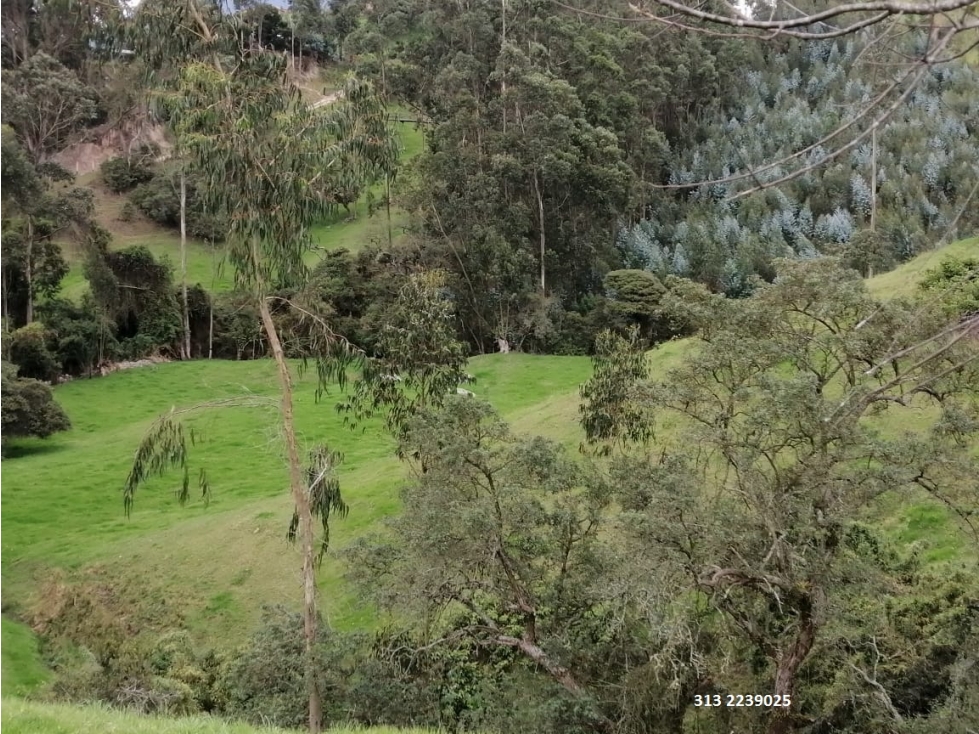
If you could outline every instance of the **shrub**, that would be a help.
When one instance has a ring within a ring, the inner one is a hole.
[[[132,201],[127,200],[123,204],[120,210],[118,219],[123,222],[132,222],[137,218],[138,211]]]
[[[171,227],[179,226],[180,205],[178,193],[168,176],[157,176],[152,180],[135,187],[130,195],[130,201],[145,215],[153,221],[164,226]]]
[[[130,200],[143,214],[156,223],[169,228],[179,228],[180,217],[179,173],[173,169],[159,174],[151,180],[135,187],[130,195]],[[187,188],[187,231],[193,237],[214,242],[224,241],[228,228],[228,218],[222,213],[217,213],[206,209],[199,193],[200,179],[194,175],[189,175],[186,182]]]
[[[108,189],[116,193],[122,193],[131,190],[138,185],[150,181],[154,175],[153,171],[142,158],[116,157],[104,161],[100,167],[101,178]]]
[[[0,452],[6,448],[6,443],[10,438],[29,436],[45,438],[56,432],[70,429],[70,422],[64,411],[55,401],[50,386],[36,380],[17,378],[15,366],[3,362],[2,367],[2,395],[0,395],[0,407],[2,407],[2,424],[0,434],[4,443],[0,445]]]
[[[280,605],[264,608],[261,626],[249,643],[229,664],[222,674],[221,687],[229,715],[258,724],[267,723],[284,727],[298,727],[306,720],[308,703],[303,666],[304,650],[303,625],[300,615],[290,612]]]
[[[962,316],[979,313],[979,258],[968,258],[962,259],[951,257],[943,260],[937,267],[926,272],[919,285],[922,291],[941,294],[947,312],[953,316]]]
[[[50,333],[43,323],[36,321],[14,331],[7,337],[7,357],[18,369],[19,377],[46,381],[50,381],[56,378],[60,372],[58,361],[49,348]]]
[[[217,710],[214,687],[222,661],[212,651],[199,649],[186,631],[178,628],[180,615],[167,601],[161,590],[154,589],[135,577],[127,580],[96,567],[70,577],[62,571],[51,574],[41,587],[38,601],[30,622],[43,638],[45,656],[56,674],[49,692],[57,698],[75,702],[99,701],[147,713],[178,715]]]

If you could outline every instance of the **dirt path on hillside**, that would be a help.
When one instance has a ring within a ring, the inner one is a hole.
[[[315,102],[311,105],[313,109],[315,109],[334,103],[343,97],[343,91],[339,90],[328,94],[324,96],[319,100]]]

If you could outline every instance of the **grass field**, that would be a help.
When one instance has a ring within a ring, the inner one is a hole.
[[[126,371],[96,380],[79,380],[57,388],[57,397],[73,421],[73,430],[44,441],[25,441],[17,445],[3,469],[3,580],[7,596],[24,601],[38,576],[50,565],[73,568],[125,559],[124,568],[135,569],[188,604],[191,626],[224,636],[252,623],[262,602],[294,596],[299,568],[297,552],[282,542],[289,511],[280,443],[274,432],[274,405],[206,412],[190,421],[206,438],[192,458],[195,465],[207,468],[215,493],[208,508],[198,501],[179,509],[172,496],[178,477],[154,481],[138,498],[131,520],[123,516],[120,491],[137,441],[155,417],[172,406],[186,407],[209,400],[245,395],[271,398],[276,387],[270,362],[215,362],[197,361]],[[374,425],[355,433],[344,427],[334,408],[336,395],[315,404],[311,379],[298,382],[296,400],[298,427],[304,444],[326,441],[346,455],[340,476],[352,512],[335,527],[338,546],[395,510],[400,472],[391,440]],[[483,356],[472,361],[477,394],[491,401],[520,428],[572,441],[578,436],[573,395],[590,370],[588,359],[510,355]],[[366,613],[344,595],[338,568],[326,562],[323,570],[324,608],[338,627],[363,625]]]
[[[231,724],[218,719],[206,717],[171,718],[142,716],[98,707],[45,704],[5,698],[2,702],[2,726],[4,734],[286,734],[292,730],[267,727],[258,728],[240,724]],[[434,734],[431,730],[379,727],[367,729],[337,726],[326,730],[327,734]]]

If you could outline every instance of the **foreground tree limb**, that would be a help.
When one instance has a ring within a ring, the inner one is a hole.
[[[651,0],[654,4],[695,20],[743,29],[751,29],[770,32],[769,38],[782,34],[806,40],[820,40],[828,37],[825,32],[801,31],[796,29],[823,23],[843,17],[871,13],[870,17],[849,21],[849,24],[833,30],[831,37],[849,34],[878,23],[894,16],[942,16],[948,20],[956,32],[979,27],[979,20],[969,8],[974,5],[973,0],[939,0],[927,3],[900,2],[895,0],[887,0],[880,2],[844,3],[816,13],[798,15],[794,18],[759,20],[733,10],[730,15],[723,15],[702,10],[675,0]],[[633,3],[629,7],[640,16],[659,22],[661,17]],[[963,20],[953,20],[948,14],[959,10],[966,10]]]

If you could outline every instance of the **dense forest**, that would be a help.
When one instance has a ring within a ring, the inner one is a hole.
[[[617,0],[291,0],[285,8],[244,0],[15,0],[3,3],[2,178],[3,453],[8,477],[57,436],[95,433],[95,418],[60,399],[63,383],[114,384],[109,372],[145,364],[200,365],[202,386],[233,362],[268,363],[269,393],[245,387],[190,403],[192,378],[182,377],[162,414],[102,450],[129,463],[112,482],[70,478],[113,501],[142,533],[150,492],[174,484],[178,502],[203,507],[227,493],[230,478],[213,469],[222,435],[201,436],[197,414],[215,410],[265,409],[262,436],[274,434],[277,490],[288,507],[276,540],[297,546],[295,596],[259,598],[249,628],[221,638],[138,567],[114,572],[83,560],[5,572],[4,617],[31,625],[49,678],[32,696],[171,715],[199,713],[293,728],[351,722],[457,731],[633,734],[974,733],[979,726],[979,240],[979,120],[979,15],[969,2],[906,12],[885,2],[847,14],[832,3],[705,5]],[[576,357],[589,365],[555,427],[527,433],[479,383],[497,353],[503,375],[521,355],[536,355],[540,386]],[[345,482],[342,432],[378,442],[377,473],[395,474],[385,514],[338,543],[330,537],[357,514],[356,487]],[[324,588],[365,610],[356,626],[329,623]],[[378,235],[333,247],[316,232],[371,222]],[[910,513],[927,518],[940,550],[901,528]],[[311,424],[301,411],[306,391],[335,422]],[[954,252],[918,273],[912,262],[956,241]],[[915,273],[906,287],[873,288],[889,273]],[[3,492],[5,518],[25,502],[20,490]],[[133,242],[132,231],[153,233],[166,247]]]

